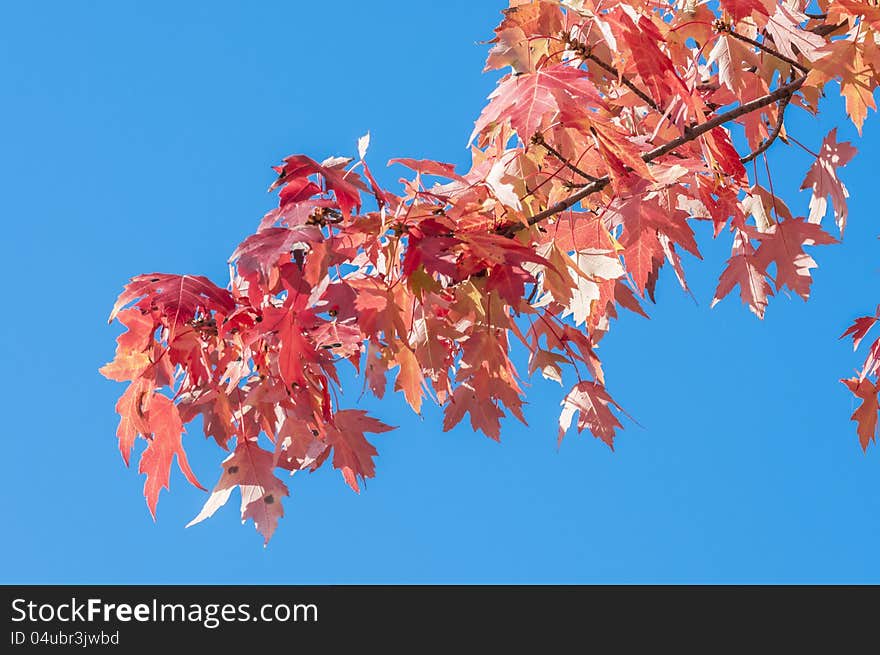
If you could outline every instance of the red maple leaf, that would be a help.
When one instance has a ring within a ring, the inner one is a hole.
[[[826,136],[818,157],[810,168],[801,188],[812,190],[809,219],[811,223],[820,223],[827,211],[827,197],[831,198],[836,222],[841,233],[845,230],[848,211],[846,200],[850,193],[837,176],[837,169],[846,166],[858,152],[849,142],[837,143],[837,127]]]
[[[204,314],[217,311],[228,315],[235,307],[235,303],[229,291],[218,287],[205,277],[199,276],[153,273],[134,277],[124,288],[113,307],[108,322],[112,322],[123,307],[140,298],[137,306],[143,311],[159,311],[170,323],[172,329],[190,321],[198,314]]]
[[[678,97],[689,103],[695,101],[676,69],[664,46],[664,39],[657,26],[647,15],[636,15],[626,10],[625,6],[619,5],[615,11],[609,12],[608,17],[616,27],[622,41],[631,57],[639,76],[647,87],[648,94],[655,104],[666,109]]]
[[[340,410],[334,416],[334,423],[326,427],[327,442],[333,449],[333,467],[341,471],[347,484],[356,492],[360,491],[358,479],[373,478],[375,473],[373,458],[378,454],[374,446],[365,438],[364,433],[382,433],[395,429],[368,415],[363,410]]]
[[[563,407],[559,420],[558,442],[560,443],[571,425],[573,417],[578,414],[577,431],[581,432],[586,428],[596,437],[602,440],[613,450],[613,441],[617,429],[622,427],[619,421],[612,411],[612,407],[622,412],[621,407],[611,398],[604,386],[596,382],[582,381],[575,385],[561,403]]]
[[[284,261],[290,262],[292,253],[296,250],[307,250],[308,244],[320,241],[324,238],[319,228],[313,225],[302,225],[293,227],[271,227],[261,230],[245,239],[234,251],[229,260],[231,262],[238,260],[239,269],[244,276],[257,271],[262,273],[265,280],[269,281],[272,268],[278,268],[280,258],[284,257]]]
[[[463,419],[465,413],[469,413],[471,426],[475,431],[479,430],[496,441],[500,440],[500,419],[504,416],[504,412],[500,409],[496,403],[486,397],[482,386],[474,387],[472,382],[463,382],[456,387],[449,402],[446,407],[444,414],[443,429],[448,432]]]
[[[764,263],[756,259],[755,250],[751,244],[746,232],[738,229],[734,240],[732,256],[727,260],[727,266],[721,276],[712,301],[713,307],[731,292],[735,286],[740,286],[740,296],[742,300],[758,318],[763,318],[768,302],[769,297],[773,295],[773,291],[768,281],[768,277]]]
[[[243,522],[249,519],[253,519],[256,529],[264,536],[264,543],[268,543],[277,526],[279,519],[284,516],[282,498],[290,495],[286,484],[274,475],[274,454],[258,446],[255,440],[245,440],[237,445],[234,451],[222,462],[223,473],[200,512],[186,527],[192,526],[210,517],[227,502],[233,490],[239,488],[241,495],[241,517]]]
[[[176,405],[169,398],[156,393],[149,402],[148,418],[149,428],[151,433],[146,450],[142,454],[138,471],[147,475],[144,490],[144,494],[151,513],[155,519],[159,493],[162,488],[168,489],[172,461],[176,455],[178,465],[189,482],[200,489],[204,490],[189,465],[182,443],[183,424]]]
[[[280,342],[277,359],[279,371],[282,379],[287,386],[305,387],[307,383],[306,376],[307,371],[317,372],[323,358],[307,336],[304,327],[297,312],[289,307],[276,308],[270,307],[265,310],[263,324],[267,330],[272,330]]]
[[[128,329],[117,338],[116,354],[113,361],[100,368],[99,372],[109,379],[117,381],[125,381],[134,379],[143,373],[152,363],[150,349],[153,342],[152,336],[156,328],[156,324],[151,313],[145,313],[135,307],[121,311],[117,316],[118,320]]]
[[[851,419],[857,422],[857,431],[862,449],[866,450],[870,443],[875,440],[876,436],[878,420],[878,411],[880,411],[880,404],[878,404],[878,392],[880,392],[880,383],[874,383],[866,379],[853,378],[841,380],[858,399],[862,401],[859,407],[853,412]]]
[[[345,166],[352,160],[333,158],[326,160],[320,164],[305,155],[292,155],[284,159],[284,165],[272,167],[279,175],[278,179],[269,187],[269,191],[297,180],[297,189],[303,184],[302,180],[313,174],[318,174],[323,178],[326,188],[334,192],[338,206],[344,215],[348,216],[353,208],[359,211],[361,203],[359,191],[366,190],[366,186],[358,174],[350,171],[345,171]]]
[[[776,4],[776,0],[720,0],[721,7],[737,22],[745,18],[753,17],[762,20],[762,25],[773,11]]]
[[[840,340],[848,336],[852,336],[853,342],[853,349],[856,350],[863,339],[880,318],[880,305],[878,305],[875,315],[862,317],[855,319],[854,323],[841,335]]]
[[[754,258],[760,269],[766,271],[771,262],[776,264],[775,284],[778,291],[785,285],[806,300],[809,296],[812,279],[810,271],[818,266],[813,258],[802,249],[806,246],[834,244],[838,242],[818,226],[807,222],[802,218],[780,221],[759,235],[761,243]]]
[[[880,66],[877,62],[879,56],[878,47],[873,38],[863,39],[858,38],[859,31],[855,30],[848,38],[829,42],[815,52],[819,55],[813,62],[807,81],[814,84],[819,85],[830,79],[839,78],[840,90],[846,101],[846,111],[860,135],[869,109],[877,110],[874,98],[875,80],[875,68]]]
[[[614,202],[607,213],[608,221],[624,226],[620,243],[624,248],[623,255],[627,268],[639,293],[646,291],[652,299],[658,272],[667,257],[666,250],[660,240],[660,235],[664,235],[672,242],[678,243],[693,254],[700,257],[693,231],[686,221],[687,215],[680,211],[667,211],[655,200],[645,200],[635,195],[625,200]]]
[[[178,406],[183,423],[190,423],[198,414],[202,416],[203,430],[206,437],[213,437],[217,444],[224,449],[228,449],[228,444],[237,431],[233,416],[233,411],[229,397],[221,390],[210,388],[201,392],[189,392],[182,394],[178,397],[179,402]]]
[[[490,96],[490,102],[477,121],[469,142],[478,136],[508,120],[521,139],[526,143],[550,120],[555,120],[558,116],[563,122],[585,114],[587,106],[603,106],[604,101],[590,80],[579,69],[558,63],[533,73],[507,77]]]
[[[777,51],[793,60],[797,60],[800,53],[808,60],[816,58],[816,51],[825,44],[824,38],[801,27],[801,23],[805,23],[808,17],[792,7],[784,5],[778,5],[774,14],[770,16],[765,28],[772,39]]]
[[[145,437],[152,432],[147,414],[150,402],[153,397],[153,385],[148,379],[138,378],[128,386],[126,390],[118,400],[115,408],[120,417],[117,433],[119,448],[126,466],[129,465],[131,452],[137,438],[140,434]]]
[[[856,17],[863,17],[876,29],[880,29],[880,6],[873,5],[863,0],[837,0],[833,3],[829,3],[829,19],[836,22],[849,16]]]

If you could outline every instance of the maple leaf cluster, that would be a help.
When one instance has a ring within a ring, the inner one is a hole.
[[[366,436],[392,429],[363,411],[341,408],[339,366],[347,363],[363,375],[365,387],[381,399],[390,381],[416,413],[427,400],[443,407],[445,431],[464,420],[496,441],[507,413],[524,422],[522,375],[510,358],[516,343],[528,352],[527,373],[572,385],[563,397],[558,440],[575,424],[612,447],[623,411],[608,391],[597,346],[622,308],[641,314],[666,264],[686,291],[684,254],[700,258],[693,222],[709,221],[715,237],[729,235],[733,250],[720,277],[714,303],[738,288],[740,298],[761,318],[772,296],[784,288],[808,299],[815,262],[807,249],[837,241],[821,226],[830,209],[839,232],[846,228],[848,192],[837,174],[856,152],[832,130],[815,153],[785,130],[784,115],[794,108],[814,115],[829,83],[836,80],[852,121],[861,130],[880,78],[880,7],[856,0],[721,0],[717,3],[645,0],[513,0],[495,34],[485,69],[507,69],[478,119],[469,141],[472,163],[467,173],[431,160],[392,159],[409,171],[396,194],[380,185],[365,159],[369,138],[359,141],[357,158],[314,159],[295,154],[276,167],[279,203],[233,253],[231,282],[224,289],[199,276],[155,274],[137,276],[125,288],[110,316],[124,325],[114,360],[100,370],[109,378],[130,383],[117,405],[119,447],[127,464],[137,437],[147,440],[138,469],[146,474],[145,495],[152,514],[175,457],[186,478],[199,487],[182,446],[183,425],[201,416],[204,433],[228,452],[220,479],[194,523],[211,515],[239,488],[242,520],[251,518],[267,542],[281,517],[288,486],[278,475],[332,465],[355,492],[375,471],[376,449]],[[766,152],[775,144],[801,147],[813,159],[802,185],[812,193],[806,215],[797,215],[773,192]],[[866,404],[857,412],[863,444],[876,426],[880,342],[875,342],[862,376],[846,383]],[[851,331],[858,342],[876,318],[860,319]]]

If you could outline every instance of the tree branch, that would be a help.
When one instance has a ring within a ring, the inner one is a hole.
[[[810,29],[809,31],[823,37],[829,36],[842,27],[848,24],[848,21],[845,17],[841,22],[835,25],[823,24]]]
[[[583,171],[569,161],[557,150],[552,146],[546,142],[542,134],[537,133],[530,138],[532,143],[543,147],[553,156],[566,166],[568,169],[587,180],[594,182],[600,179]]]
[[[783,126],[785,112],[791,100],[791,94],[780,99],[777,114],[777,120],[776,125],[773,131],[765,141],[754,151],[745,157],[741,158],[741,163],[746,164],[752,161],[760,155],[767,151],[774,142],[780,136]]]
[[[762,43],[735,32],[733,26],[719,19],[715,24],[715,28],[719,32],[728,34],[734,38],[743,42],[749,44],[770,55],[798,69],[804,73],[809,72],[809,69],[795,60]]]
[[[643,161],[649,162],[665,154],[705,133],[730,121],[774,103],[787,96],[791,96],[802,86],[806,79],[806,74],[768,94],[746,103],[715,117],[707,122],[692,126],[686,134],[652,150],[642,156]]]
[[[700,124],[694,125],[687,129],[686,134],[644,153],[641,158],[647,163],[655,160],[671,152],[677,148],[726,123],[786,98],[790,99],[793,94],[802,86],[806,79],[804,75],[768,94],[741,105]],[[528,218],[527,225],[532,226],[568,209],[585,198],[601,190],[610,183],[610,177],[606,175],[589,184],[567,198]],[[498,230],[503,234],[510,236],[516,232],[521,226],[514,224]]]
[[[589,184],[564,200],[543,211],[536,214],[528,219],[528,225],[532,226],[556,214],[568,209],[581,200],[601,190],[611,182],[609,176],[605,176]],[[517,230],[520,226],[514,226]]]
[[[591,61],[618,80],[634,93],[648,105],[656,111],[660,111],[659,105],[646,93],[640,89],[630,80],[616,69],[593,54],[590,46],[579,41],[569,32],[564,35],[565,44],[582,59]]]

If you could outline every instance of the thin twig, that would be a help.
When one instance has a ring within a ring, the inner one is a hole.
[[[615,78],[634,93],[648,105],[656,111],[660,111],[659,105],[646,93],[640,89],[629,79],[615,68],[592,53],[590,46],[579,41],[570,33],[566,33],[564,40],[567,46],[578,55],[581,59],[591,61]]]
[[[628,88],[647,104],[656,111],[660,111],[659,105],[649,96],[624,75],[619,74],[617,70],[591,53],[586,58],[610,74],[615,76]]]
[[[797,61],[760,42],[735,32],[733,26],[718,20],[715,25],[717,31],[726,33],[740,41],[747,43],[780,60],[798,69],[804,73],[809,72],[809,69]]]
[[[598,178],[585,172],[566,159],[561,153],[548,143],[547,143],[542,134],[536,133],[531,139],[532,143],[543,147],[553,156],[565,165],[568,169],[587,180],[594,182],[598,180]]]
[[[791,94],[780,99],[777,114],[777,120],[776,125],[772,133],[762,143],[755,151],[745,157],[741,158],[741,162],[744,164],[748,163],[767,151],[777,138],[780,136],[783,126],[785,112],[791,100]]]

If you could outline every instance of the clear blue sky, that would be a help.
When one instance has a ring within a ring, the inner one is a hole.
[[[175,470],[154,525],[141,496],[143,478],[123,465],[116,446],[114,403],[124,386],[101,378],[96,369],[111,358],[118,329],[105,324],[109,308],[128,276],[153,271],[207,274],[222,285],[228,278],[225,260],[275,200],[264,192],[273,176],[270,166],[292,152],[322,157],[354,153],[357,136],[372,131],[371,162],[390,185],[396,177],[383,163],[392,156],[426,157],[466,164],[464,143],[495,79],[480,72],[502,1],[292,3],[50,2],[5,4],[0,25],[0,177],[6,281],[1,335],[4,465],[1,481],[4,527],[0,550],[0,582],[201,583],[494,582],[880,582],[880,448],[862,455],[849,417],[853,402],[839,381],[858,364],[848,345],[836,339],[852,319],[880,302],[880,252],[875,154],[880,146],[880,121],[871,114],[855,161],[843,172],[852,194],[850,226],[844,245],[819,249],[813,300],[777,297],[761,323],[733,296],[711,311],[709,304],[730,240],[704,241],[705,261],[688,260],[696,304],[664,270],[650,321],[628,314],[601,346],[610,390],[644,428],[628,423],[613,454],[593,437],[570,435],[557,453],[555,433],[562,388],[537,378],[529,389],[528,428],[508,420],[500,446],[464,426],[444,435],[436,408],[414,417],[399,398],[360,403],[400,429],[378,437],[378,477],[357,497],[332,469],[293,477],[285,517],[267,549],[251,525],[240,526],[235,498],[210,521],[184,530],[206,498]],[[774,188],[802,215],[809,199],[797,190],[808,162],[798,154],[776,148]],[[221,453],[195,427],[187,438],[191,464],[205,485],[215,483]],[[831,123],[800,132],[816,147]],[[347,404],[357,406],[357,386],[352,385]],[[840,138],[856,138],[853,128],[844,125]],[[792,125],[810,125],[793,110]]]

